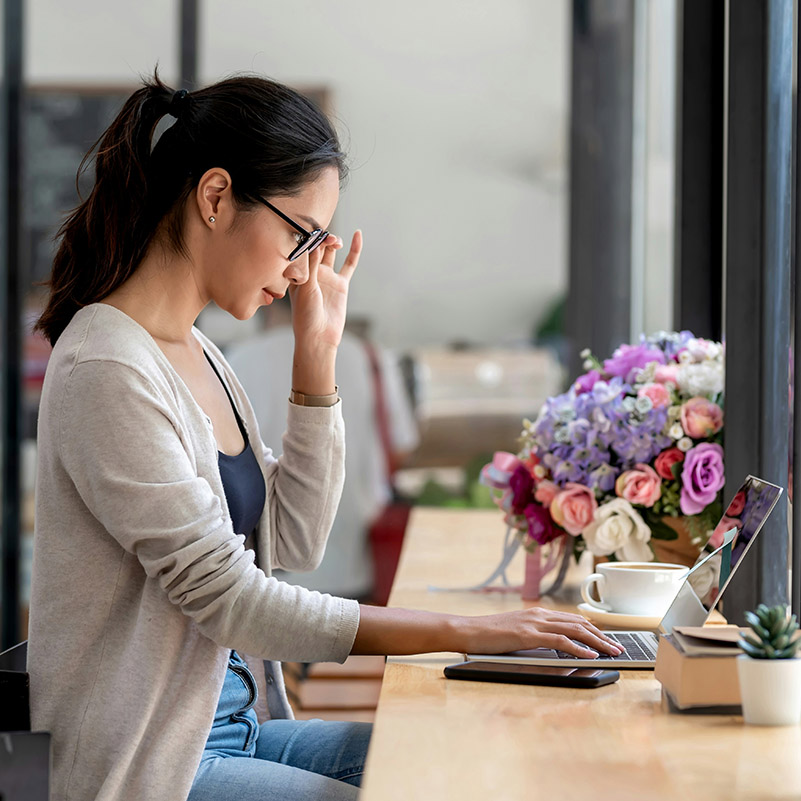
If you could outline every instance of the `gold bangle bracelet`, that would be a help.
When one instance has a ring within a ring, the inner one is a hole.
[[[290,402],[296,405],[311,407],[329,407],[335,405],[339,399],[338,388],[336,385],[334,393],[325,395],[309,395],[291,389],[289,398]]]

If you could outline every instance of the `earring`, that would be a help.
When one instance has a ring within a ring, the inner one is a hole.
[[[217,220],[216,219],[214,216],[210,216],[209,218],[209,222],[213,223]]]

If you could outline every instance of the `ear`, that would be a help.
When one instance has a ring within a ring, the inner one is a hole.
[[[233,220],[234,209],[232,191],[232,182],[230,174],[223,168],[210,168],[200,178],[196,192],[196,200],[202,221],[209,228],[228,226]]]

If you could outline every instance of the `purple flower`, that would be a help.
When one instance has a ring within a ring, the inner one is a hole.
[[[561,532],[554,524],[548,511],[542,506],[535,503],[531,503],[525,508],[524,513],[528,523],[528,534],[530,538],[541,545],[547,544],[560,536]]]
[[[517,514],[522,514],[527,505],[531,503],[532,494],[534,482],[529,470],[523,465],[519,465],[512,474],[509,480],[509,486],[512,492],[512,498],[511,503],[513,511]]]
[[[595,384],[601,377],[599,371],[595,370],[591,370],[578,378],[575,383],[574,387],[577,393],[580,394],[591,392]]]
[[[618,469],[606,463],[602,463],[589,473],[589,483],[591,487],[605,493],[611,491],[614,487],[618,473]]]
[[[627,383],[635,380],[637,372],[651,362],[657,362],[665,365],[665,357],[663,352],[656,348],[650,347],[646,344],[638,345],[622,345],[614,353],[612,358],[604,361],[604,370],[609,375],[623,378]]]
[[[582,477],[583,473],[579,465],[568,459],[557,462],[552,472],[554,481],[561,486],[567,482],[579,482]]]
[[[704,443],[689,450],[686,454],[682,469],[682,487],[680,497],[680,507],[683,514],[688,515],[698,514],[708,505],[714,501],[719,491],[723,488],[725,481],[722,447],[718,444]]]

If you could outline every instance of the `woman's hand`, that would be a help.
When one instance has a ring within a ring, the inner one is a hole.
[[[488,654],[542,647],[560,650],[578,657],[593,658],[600,653],[618,655],[623,650],[586,619],[579,615],[536,607],[487,616],[468,617],[394,608],[362,606],[359,626],[352,654],[410,654],[441,651]]]
[[[290,287],[289,292],[292,304],[293,327],[295,335],[296,347],[312,350],[330,348],[335,351],[341,340],[346,317],[349,284],[358,264],[362,248],[362,233],[358,229],[354,234],[349,252],[340,271],[335,271],[335,253],[343,247],[343,241],[335,235],[329,235],[319,249],[309,255],[309,277],[306,283]]]
[[[310,395],[329,395],[335,392],[335,368],[336,352],[342,337],[346,316],[349,284],[358,263],[362,247],[362,234],[358,229],[354,234],[349,252],[339,273],[334,270],[336,251],[343,247],[342,240],[331,234],[319,248],[309,255],[309,277],[306,283],[290,287],[295,348],[293,366],[292,389]]]
[[[536,607],[528,609],[467,619],[471,621],[466,626],[469,646],[468,653],[501,653],[509,651],[544,647],[561,651],[579,657],[592,658],[601,653],[619,655],[623,649],[599,630],[589,620],[579,615]]]

